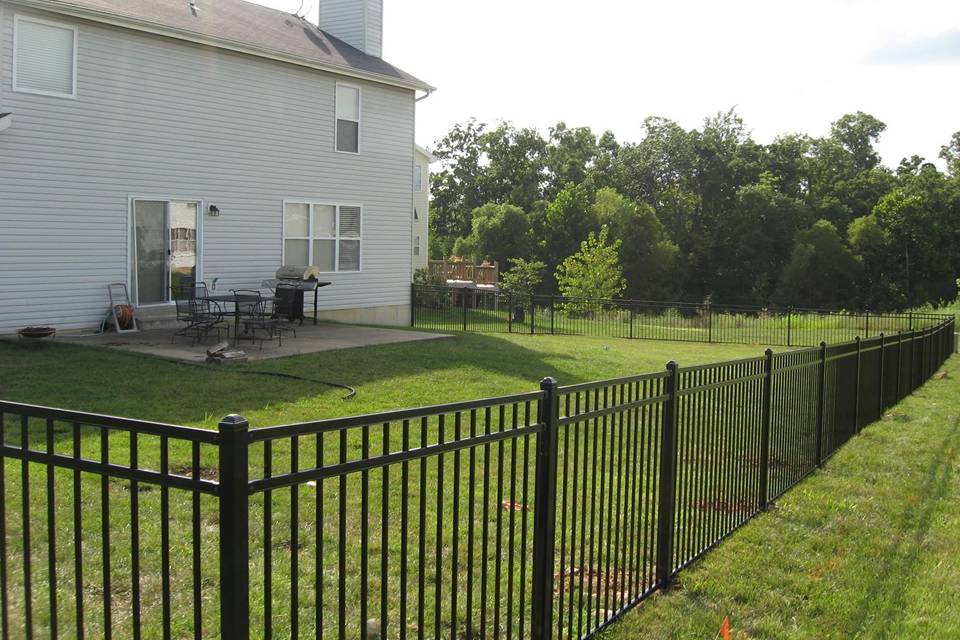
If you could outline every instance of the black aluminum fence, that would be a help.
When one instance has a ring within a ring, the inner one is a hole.
[[[769,308],[676,302],[536,296],[519,298],[493,290],[421,285],[411,285],[411,326],[428,330],[587,336],[615,338],[750,344],[781,346],[816,346],[822,341],[835,343],[911,330],[946,320],[946,315],[914,312],[900,313],[853,312],[795,308]]]
[[[538,391],[484,400],[252,430],[239,415],[225,418],[217,432],[0,401],[3,468],[0,483],[0,637],[213,638],[588,638],[598,633],[820,466],[847,440],[934,374],[955,349],[953,318],[912,331],[723,363],[682,368],[671,362],[663,372],[562,387],[546,379]]]

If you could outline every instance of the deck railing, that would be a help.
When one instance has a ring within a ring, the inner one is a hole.
[[[431,260],[428,264],[429,274],[433,277],[439,277],[449,281],[470,282],[479,285],[496,286],[499,281],[499,267],[497,262],[476,264],[461,261]]]
[[[217,637],[234,640],[256,637],[402,638],[509,637],[541,639],[593,637],[823,464],[840,446],[932,376],[956,348],[953,317],[890,335],[695,367],[670,363],[664,371],[564,387],[546,378],[538,390],[503,397],[274,427],[253,428],[240,416],[229,416],[213,431],[0,401],[0,637]]]

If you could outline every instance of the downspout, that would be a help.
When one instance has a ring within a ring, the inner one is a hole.
[[[410,257],[409,272],[412,284],[414,273],[414,258],[412,250],[412,243],[416,232],[413,214],[416,208],[416,194],[412,188],[412,175],[414,163],[416,162],[416,152],[415,148],[416,142],[416,109],[415,107],[414,120],[414,145],[411,165],[410,170],[411,180],[409,180],[411,188],[411,206],[409,219],[410,221],[410,236],[408,242],[409,253]],[[414,102],[415,104],[431,96],[436,89],[431,88],[424,91],[424,95],[415,98]],[[423,243],[421,243],[420,252],[425,250]],[[429,251],[429,246],[427,242],[427,251]],[[429,225],[429,218],[426,223]]]

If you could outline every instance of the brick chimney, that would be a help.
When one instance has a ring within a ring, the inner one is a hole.
[[[382,57],[383,0],[319,0],[319,25],[322,30],[335,37],[372,56]]]

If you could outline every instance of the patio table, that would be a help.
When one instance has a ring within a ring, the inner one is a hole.
[[[233,304],[234,308],[234,337],[233,342],[236,346],[239,342],[240,310],[242,304],[252,304],[261,300],[266,301],[273,301],[275,296],[255,296],[251,294],[227,294],[222,295],[206,295],[202,299],[213,302],[220,303]]]

